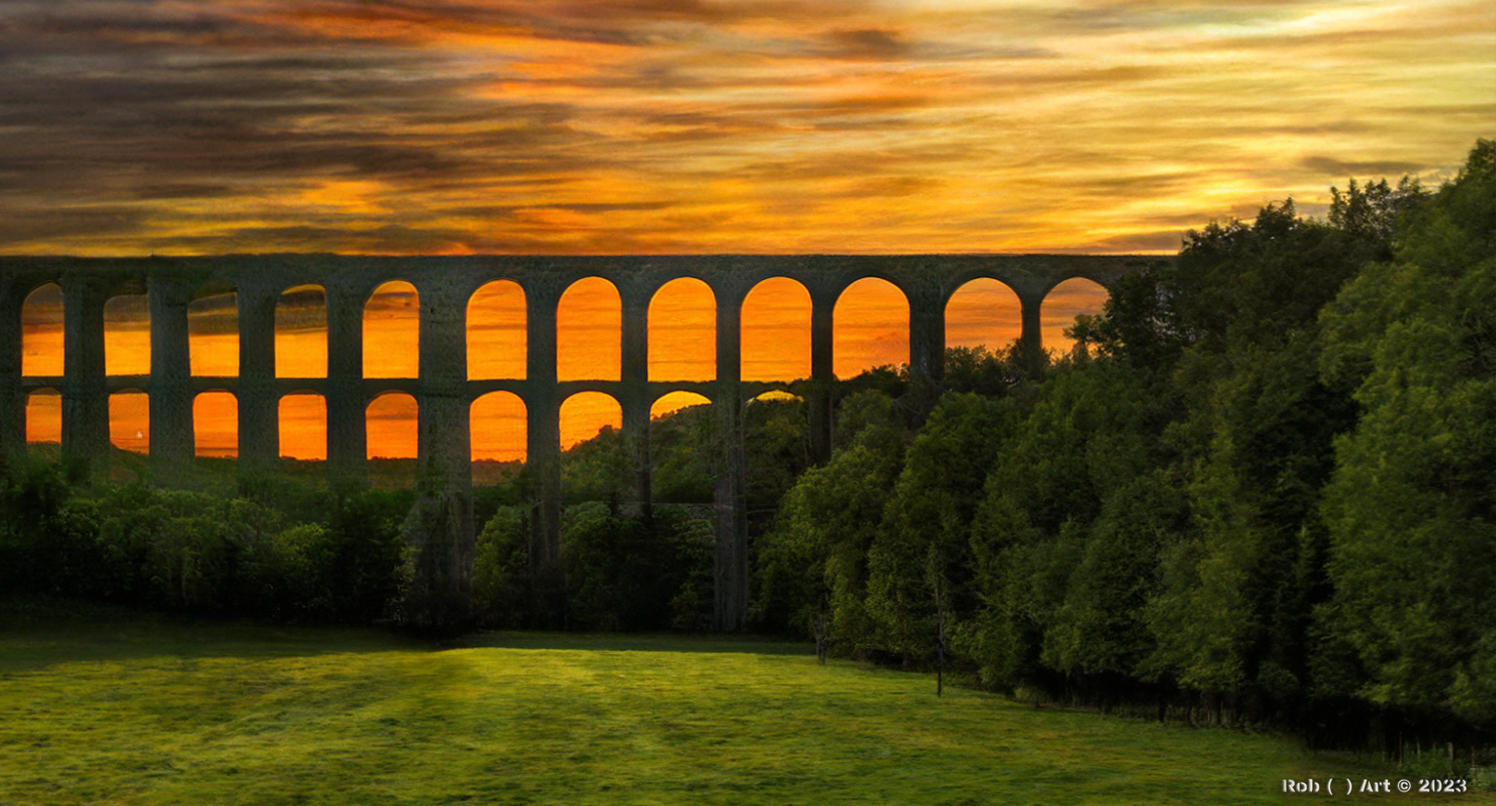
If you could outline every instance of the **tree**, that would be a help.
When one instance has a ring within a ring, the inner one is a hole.
[[[1377,264],[1350,285],[1324,317],[1327,347],[1322,365],[1328,382],[1351,388],[1364,413],[1354,431],[1337,440],[1337,469],[1325,495],[1324,514],[1330,533],[1329,575],[1336,593],[1316,614],[1327,633],[1338,635],[1355,652],[1366,677],[1357,692],[1371,702],[1492,723],[1496,718],[1496,602],[1490,595],[1496,581],[1496,395],[1496,142],[1480,141],[1457,179],[1443,187],[1413,218],[1390,263]]]

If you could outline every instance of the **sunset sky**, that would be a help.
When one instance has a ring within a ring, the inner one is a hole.
[[[1452,175],[1477,137],[1496,135],[1496,0],[1409,3],[1311,0],[1051,2],[1047,0],[442,0],[412,3],[357,0],[5,0],[0,14],[0,254],[148,255],[330,251],[344,253],[707,253],[1176,252],[1184,231],[1292,196],[1305,214],[1323,215],[1331,184],[1411,174],[1432,185]],[[743,378],[788,379],[809,374],[809,298],[794,282],[768,281],[744,303]],[[650,377],[672,381],[715,377],[711,292],[683,280],[651,304]],[[907,308],[896,290],[868,280],[837,302],[835,372],[844,377],[875,364],[907,361]],[[558,375],[564,380],[618,377],[617,291],[598,279],[571,288],[558,314]],[[469,305],[469,377],[523,377],[526,311],[517,285],[487,285]],[[415,375],[418,303],[413,286],[389,284],[365,308],[366,377]],[[287,293],[277,317],[277,373],[285,378],[326,376],[322,290],[310,286]],[[983,280],[964,289],[948,308],[947,343],[1005,345],[1017,336],[1017,302],[1003,285]],[[232,294],[192,303],[192,372],[209,376],[237,373],[237,322]],[[144,296],[110,301],[105,364],[114,376],[149,372],[149,325]],[[495,395],[473,406],[475,458],[521,457],[525,412],[517,398]],[[26,306],[25,375],[62,374],[60,294],[42,288]],[[390,395],[367,412],[371,457],[413,454],[415,401]],[[310,459],[325,455],[325,402],[304,395],[282,401],[283,453]],[[237,408],[231,394],[197,400],[199,453],[232,456]],[[1062,328],[1103,300],[1097,287],[1061,286],[1044,306],[1045,345],[1063,349]],[[581,398],[563,409],[563,444],[619,420],[612,399]],[[121,448],[148,450],[145,397],[113,399],[111,435]],[[54,441],[61,413],[55,394],[28,403],[30,438]]]
[[[0,14],[0,252],[109,255],[300,251],[376,253],[521,253],[1081,251],[1174,251],[1182,231],[1292,195],[1311,214],[1349,177],[1447,177],[1496,119],[1496,1],[1281,0],[1058,2],[1048,0],[444,0],[409,2],[330,0],[5,0]]]

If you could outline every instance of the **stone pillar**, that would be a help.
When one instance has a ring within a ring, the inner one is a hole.
[[[24,464],[26,457],[25,405],[27,400],[21,384],[22,372],[22,312],[25,290],[6,285],[0,292],[0,479]]]
[[[148,386],[149,402],[150,460],[159,481],[170,482],[188,472],[195,449],[188,325],[188,308],[191,290],[183,281],[168,276],[158,269],[148,276],[148,291],[150,315],[150,378]]]
[[[1028,362],[1035,363],[1043,355],[1041,307],[1045,295],[1042,291],[1038,293],[1021,288],[1018,292],[1021,308],[1021,332],[1019,342],[1023,354]]]
[[[812,464],[823,464],[829,460],[832,452],[832,390],[835,384],[833,346],[833,313],[836,299],[834,295],[812,293],[812,347],[811,392],[808,400],[809,414],[809,437],[810,457]]]
[[[648,301],[629,287],[622,295],[621,405],[623,416],[622,434],[635,468],[637,496],[642,513],[647,517],[652,516],[652,485],[649,422],[650,402],[648,388]]]
[[[363,352],[362,335],[364,302],[367,295],[364,288],[343,288],[331,284],[326,289],[328,373],[326,389],[327,439],[328,472],[331,477],[367,481],[366,413],[363,385]]]
[[[938,288],[923,284],[909,291],[909,349],[910,353],[909,374],[910,384],[905,396],[906,404],[911,407],[920,422],[933,410],[940,395],[939,382],[943,375],[945,340],[944,305]]]
[[[536,495],[535,530],[531,553],[532,561],[538,566],[550,565],[560,558],[561,486],[559,434],[559,403],[556,385],[556,313],[560,292],[535,278],[526,283],[527,321],[527,464],[534,474]]]
[[[943,375],[943,368],[945,344],[945,329],[944,306],[938,288],[913,288],[909,296],[910,314],[910,376],[921,376],[933,380],[939,380]]]
[[[407,520],[404,533],[408,548],[414,551],[414,577],[403,597],[410,622],[436,627],[465,626],[471,614],[471,585],[476,535],[471,479],[469,418],[466,369],[466,299],[450,280],[437,276],[418,286],[420,304],[418,469],[420,497]]]
[[[714,568],[714,628],[723,631],[738,631],[745,626],[749,599],[746,500],[746,468],[743,428],[743,406],[741,386],[741,297],[724,291],[717,291],[716,409],[719,429],[724,438],[724,455],[714,491],[716,546]]]
[[[277,468],[279,460],[278,419],[279,398],[275,382],[275,310],[280,294],[275,288],[242,282],[235,288],[238,317],[239,375],[237,404],[238,418],[238,462],[241,479],[272,472]]]
[[[467,386],[466,300],[458,289],[440,279],[425,282],[418,290],[420,299],[419,354],[419,415],[418,464],[428,481],[438,482],[444,490],[466,492],[471,489],[471,446],[470,413]]]
[[[62,439],[63,454],[69,461],[78,462],[86,472],[91,464],[107,458],[110,448],[107,387],[105,379],[104,310],[108,295],[101,279],[75,274],[63,276],[61,284],[64,300],[64,373]]]

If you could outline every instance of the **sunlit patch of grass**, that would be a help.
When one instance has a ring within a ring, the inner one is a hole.
[[[995,804],[1000,803],[1279,803],[1283,777],[1372,776],[1346,762],[1306,755],[1286,739],[1161,725],[1076,712],[1040,711],[981,693],[950,688],[937,700],[930,677],[833,662],[823,667],[801,646],[734,638],[506,634],[475,636],[455,647],[433,647],[370,631],[178,624],[167,619],[83,608],[62,615],[11,605],[0,623],[0,804],[531,803]]]

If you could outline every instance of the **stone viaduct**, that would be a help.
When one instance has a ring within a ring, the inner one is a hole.
[[[741,426],[745,401],[780,385],[740,380],[740,311],[744,299],[759,281],[780,276],[796,280],[808,290],[812,303],[809,403],[811,455],[821,462],[831,454],[832,403],[837,382],[833,374],[833,309],[840,293],[859,278],[879,277],[898,287],[908,300],[910,374],[939,380],[945,350],[945,303],[962,284],[989,277],[1012,287],[1022,305],[1022,342],[1040,347],[1040,304],[1049,291],[1067,278],[1082,277],[1109,287],[1120,276],[1169,258],[1130,256],[1032,255],[531,257],[527,256],[389,257],[317,255],[267,255],[181,258],[122,258],[0,257],[0,459],[25,454],[25,397],[35,389],[61,390],[63,455],[86,462],[109,452],[108,394],[136,388],[149,394],[150,457],[162,480],[188,466],[194,454],[193,400],[198,391],[227,390],[237,397],[240,474],[273,472],[278,465],[278,401],[283,394],[314,390],[326,400],[328,473],[357,476],[365,472],[365,406],[382,392],[403,391],[417,399],[419,465],[439,475],[449,489],[470,489],[469,407],[480,395],[501,390],[515,393],[526,406],[528,462],[537,478],[535,555],[545,562],[558,556],[561,503],[559,405],[578,391],[606,391],[622,405],[624,438],[634,454],[641,505],[650,501],[648,425],[651,404],[669,391],[694,391],[711,399],[729,438],[716,490],[717,532],[715,623],[721,629],[737,629],[744,622],[749,590]],[[697,278],[710,287],[716,302],[716,380],[688,383],[649,381],[647,309],[656,290],[681,276]],[[556,309],[562,295],[576,280],[601,276],[615,285],[622,302],[620,381],[557,381]],[[526,298],[527,372],[523,380],[468,380],[466,320],[468,298],[493,279],[515,281]],[[419,376],[406,379],[363,378],[362,314],[377,286],[394,279],[412,283],[419,295]],[[299,285],[320,285],[326,293],[328,364],[326,378],[276,378],[275,307],[283,291]],[[193,377],[189,365],[188,304],[199,295],[234,291],[238,309],[239,373],[236,377]],[[150,313],[150,375],[105,376],[103,307],[111,295],[147,293]],[[22,377],[22,305],[32,289],[57,282],[64,298],[64,376]]]

